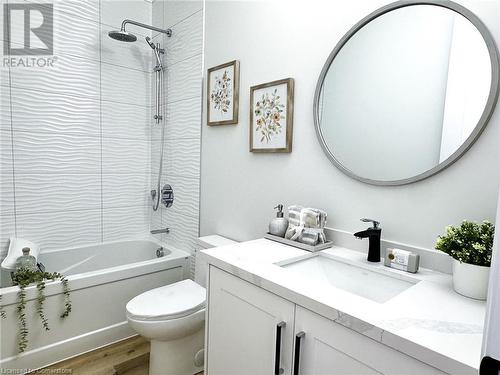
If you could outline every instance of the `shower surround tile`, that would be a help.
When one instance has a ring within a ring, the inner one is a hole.
[[[167,104],[166,118],[166,122],[168,125],[166,128],[166,135],[167,139],[186,138],[199,138],[201,135],[201,98],[199,97],[175,102]]]
[[[139,174],[150,169],[150,153],[149,142],[140,140],[112,138],[102,138],[102,169],[103,175],[116,174]]]
[[[165,181],[172,186],[175,199],[173,205],[169,208],[162,207],[162,209],[174,211],[183,215],[197,218],[199,211],[199,178],[194,178],[178,176],[174,176],[166,175]]]
[[[149,140],[152,123],[150,109],[149,107],[123,103],[107,101],[103,100],[101,104],[102,108],[102,129],[103,137],[110,138],[124,138],[140,140]]]
[[[74,174],[97,174],[100,170],[100,162],[101,154],[99,138],[69,134],[24,132],[19,131],[14,133],[14,152],[15,174],[26,174],[59,173]]]
[[[17,236],[28,239],[37,244],[39,244],[44,251],[82,245],[99,243],[101,239],[101,210],[65,210],[63,211],[45,212],[26,214],[17,214]]]
[[[150,202],[150,190],[151,188],[148,174],[145,170],[142,174],[105,174],[102,181],[103,205],[104,208],[130,207],[132,205],[148,206]]]
[[[143,0],[113,0],[111,1],[100,1],[101,17],[101,23],[111,26],[115,29],[119,30],[124,19],[131,19],[135,21],[151,25],[152,11],[152,6],[150,2]],[[150,32],[146,29],[131,25],[127,25],[127,31],[134,33],[138,32],[144,35],[150,35]]]
[[[52,133],[59,133],[78,134],[98,137],[100,132],[100,101],[89,97],[82,97],[70,96],[36,90],[31,90],[14,87],[12,89],[12,117],[13,127],[16,131]]]
[[[101,66],[101,76],[102,100],[139,105],[144,106],[149,106],[151,98],[150,93],[150,87],[151,73],[133,69],[129,69],[115,65],[103,63]]]
[[[163,161],[166,162],[166,172],[168,175],[172,175],[198,178],[200,173],[200,138],[193,138],[187,139],[166,140],[166,159]]]
[[[128,207],[105,209],[103,211],[103,240],[106,241],[122,240],[125,238],[143,238],[148,235],[149,227],[149,206],[139,206],[135,207]]]
[[[10,215],[0,215],[0,258],[4,258],[7,254],[9,245],[9,237],[16,237],[15,228],[15,220],[14,216]]]
[[[25,174],[16,174],[16,212],[23,214],[28,214],[34,212],[47,212],[54,211],[100,209],[101,205],[101,179],[99,174]]]
[[[21,88],[39,90],[45,92],[57,93],[79,97],[89,97],[99,99],[100,93],[100,86],[99,61],[92,60],[68,55],[59,55],[53,65],[53,67],[17,67],[11,68],[11,78],[12,86]]]
[[[203,42],[203,13],[201,9],[200,10],[175,25],[175,37],[169,38],[165,38],[166,52],[167,50],[166,57],[167,66],[171,66],[176,63],[201,53]]]
[[[53,0],[49,3],[45,0],[24,0],[25,2],[34,3],[39,3],[46,7],[48,4],[52,4],[54,10],[66,13],[71,16],[85,18],[91,20],[95,22],[99,22],[99,0]]]
[[[164,11],[164,21],[166,27],[171,27],[175,25],[185,19],[197,12],[203,9],[203,1],[197,0],[192,0],[188,1],[182,0],[165,0]]]
[[[201,96],[202,70],[202,60],[200,55],[195,56],[177,63],[167,68],[167,103],[174,102],[185,99],[198,98]]]
[[[198,235],[198,217],[189,216],[183,215],[177,212],[168,209],[163,211],[162,222],[163,227],[167,227],[170,228],[170,232],[164,236],[166,243],[170,244],[176,248],[193,253],[196,246],[196,242]]]

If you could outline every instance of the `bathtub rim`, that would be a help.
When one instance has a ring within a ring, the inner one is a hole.
[[[171,251],[171,253],[163,257],[95,270],[67,276],[71,291],[90,287],[110,282],[132,278],[140,275],[144,275],[175,268],[183,267],[184,276],[187,278],[189,274],[189,266],[188,264],[190,255],[187,251],[180,250],[153,237],[140,237],[124,240],[110,241],[94,244],[90,244],[82,246],[76,246],[60,249],[55,249],[41,252],[41,254],[51,253],[110,244],[139,241],[143,241],[152,242]],[[17,303],[18,286],[9,286],[0,288],[0,293],[2,297],[1,305],[4,307]],[[47,281],[44,293],[46,297],[62,293],[61,281]],[[26,301],[37,299],[37,292],[36,285],[31,285],[25,288],[26,296]]]

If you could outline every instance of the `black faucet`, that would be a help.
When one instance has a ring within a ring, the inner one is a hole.
[[[372,222],[373,226],[365,230],[354,233],[354,236],[360,239],[369,237],[369,247],[367,260],[371,262],[380,262],[381,233],[380,222],[370,219],[362,218],[361,221],[364,222]]]

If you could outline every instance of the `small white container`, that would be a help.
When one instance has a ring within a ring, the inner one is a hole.
[[[461,262],[453,258],[453,287],[456,292],[467,297],[480,300],[486,300],[488,288],[488,283],[490,267],[475,265]]]

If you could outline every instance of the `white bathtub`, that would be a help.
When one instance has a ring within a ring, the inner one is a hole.
[[[42,329],[40,321],[36,313],[36,286],[26,288],[28,302],[26,308],[29,333],[29,345],[24,353],[17,355],[17,321],[16,308],[18,287],[5,287],[0,289],[2,296],[2,302],[8,318],[0,320],[1,339],[0,346],[0,367],[22,369],[39,368],[130,336],[134,333],[126,323],[125,305],[133,297],[147,290],[172,283],[187,278],[189,274],[188,260],[189,254],[151,239],[104,243],[96,245],[43,252],[39,257],[39,261],[45,265],[47,271],[52,272],[56,271],[68,276],[71,291],[72,311],[70,316],[64,319],[58,318],[62,310],[63,295],[60,281],[47,283],[45,291],[47,298],[44,305],[51,330],[47,332]],[[155,251],[162,246],[165,250],[165,256],[158,258]]]

